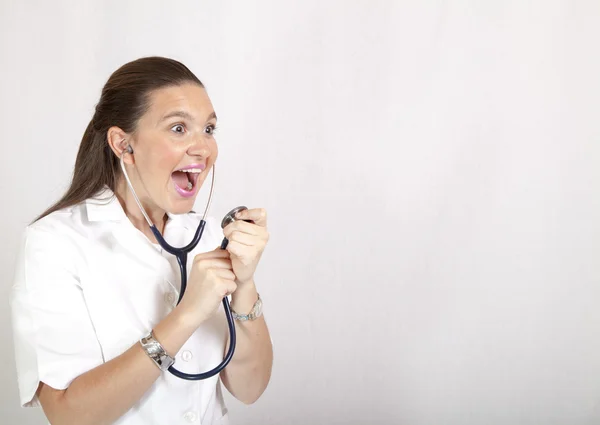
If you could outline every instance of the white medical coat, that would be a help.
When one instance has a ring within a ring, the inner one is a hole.
[[[55,212],[26,228],[18,258],[11,302],[20,399],[23,406],[39,406],[35,393],[40,381],[56,389],[66,389],[76,377],[123,353],[142,338],[175,307],[180,287],[179,269],[175,257],[165,252],[132,225],[112,191],[105,189],[101,194],[78,205]],[[218,375],[202,381],[185,381],[165,372],[130,410],[115,423],[121,425],[228,424],[228,418]],[[186,373],[200,373],[213,368],[222,361],[227,337],[227,323],[221,307],[211,319],[203,323],[176,355],[176,367]],[[186,246],[193,236],[201,217],[197,213],[170,215],[164,231],[164,238],[174,246]],[[218,248],[223,237],[219,222],[208,218],[202,239],[196,248],[188,257],[188,274],[194,255]]]

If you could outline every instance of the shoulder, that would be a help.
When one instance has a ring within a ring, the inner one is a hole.
[[[56,288],[68,281],[80,272],[83,258],[81,254],[81,239],[73,229],[72,221],[72,211],[62,210],[50,214],[24,228],[21,233],[20,242],[16,256],[13,285],[13,292],[12,299],[24,294],[33,289],[38,290],[42,288]]]
[[[78,269],[86,257],[86,253],[93,241],[109,227],[91,219],[94,206],[93,202],[95,198],[90,198],[74,205],[57,210],[37,220],[24,228],[21,232],[20,257],[23,262],[30,265],[41,263],[47,264],[54,262],[72,270]]]
[[[42,235],[50,236],[79,245],[88,240],[93,240],[98,235],[103,233],[115,224],[123,221],[126,217],[114,193],[109,188],[104,188],[95,195],[79,202],[74,205],[57,210],[40,219],[28,226],[26,233],[30,235]]]
[[[81,222],[81,216],[82,204],[76,205],[55,211],[43,217],[26,227],[26,231],[39,232],[60,233],[66,229],[74,227]]]
[[[57,243],[74,243],[80,239],[85,232],[86,222],[85,202],[53,212],[46,216],[32,223],[25,228],[23,237],[29,242],[44,243],[50,241]]]
[[[80,227],[80,221],[77,217],[78,213],[77,207],[73,207],[54,212],[25,227],[21,233],[21,243],[19,251],[19,262],[24,266],[30,267],[40,264],[59,264],[63,267],[74,268],[75,264],[80,256],[81,247],[85,238],[82,234]]]

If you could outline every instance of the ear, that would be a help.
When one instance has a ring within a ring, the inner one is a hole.
[[[127,148],[130,144],[131,136],[118,127],[114,126],[109,128],[107,132],[107,140],[110,147],[113,152],[117,157],[121,157],[123,154],[123,159],[126,164],[134,164],[134,157],[128,152]]]

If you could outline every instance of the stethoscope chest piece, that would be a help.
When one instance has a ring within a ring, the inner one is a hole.
[[[221,228],[223,229],[228,225],[237,220],[235,216],[236,216],[236,214],[240,212],[248,209],[247,207],[243,206],[239,206],[233,209],[225,215],[221,223]]]
[[[228,225],[238,220],[235,216],[239,212],[249,209],[244,206],[238,206],[226,214],[223,219],[221,223],[221,228],[224,229]],[[229,242],[227,238],[224,238],[221,244],[221,249],[226,249]],[[249,222],[253,222],[250,220],[243,220]]]

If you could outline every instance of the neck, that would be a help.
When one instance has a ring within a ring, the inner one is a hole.
[[[157,242],[146,220],[124,178],[120,178],[116,185],[115,193],[126,215],[135,227],[147,236],[153,242]],[[145,193],[141,190],[136,190],[138,197],[148,216],[162,235],[167,217],[166,212],[155,205]]]

